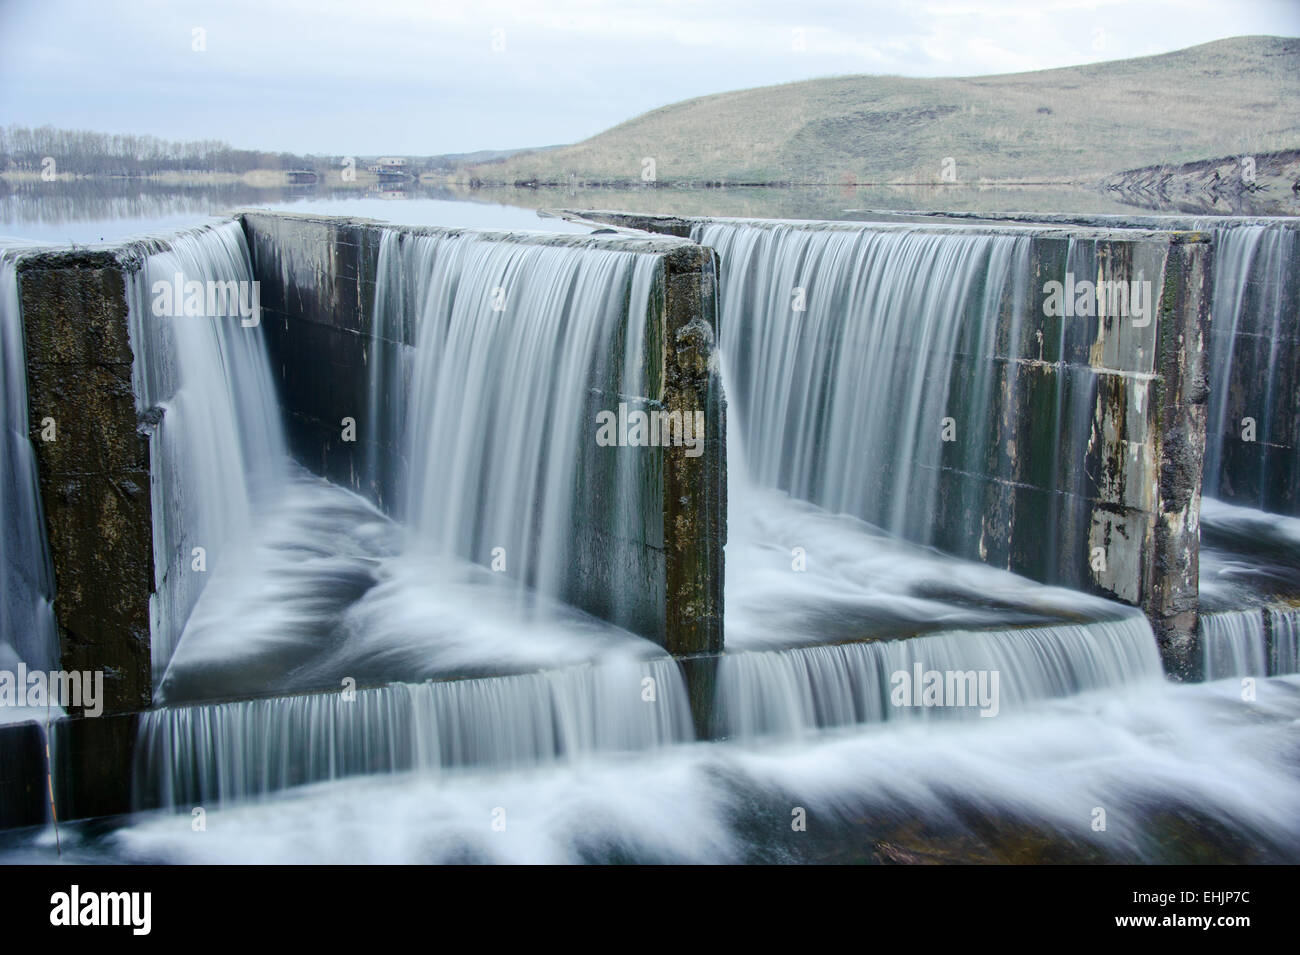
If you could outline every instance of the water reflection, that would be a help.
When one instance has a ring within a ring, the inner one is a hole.
[[[1126,202],[1120,193],[1076,186],[792,186],[668,188],[478,188],[417,182],[377,183],[368,187],[321,183],[266,187],[235,183],[196,182],[190,185],[148,180],[86,179],[52,182],[0,178],[0,236],[58,243],[116,241],[142,232],[194,226],[208,217],[247,207],[370,217],[409,224],[569,231],[569,227],[553,218],[540,223],[534,210],[559,207],[579,209],[619,208],[659,214],[799,218],[837,218],[854,209],[914,209],[993,212],[1131,213],[1139,209],[1162,212],[1205,214],[1266,214],[1271,210],[1252,207],[1249,196],[1211,204],[1190,198],[1171,204]]]

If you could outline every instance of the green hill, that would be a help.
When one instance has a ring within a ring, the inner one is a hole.
[[[1090,182],[1123,170],[1259,151],[1266,152],[1300,148],[1300,39],[1241,36],[1162,55],[1014,75],[934,79],[858,75],[827,78],[707,96],[656,109],[578,144],[469,167],[460,175],[487,183],[640,182],[645,158],[653,158],[658,182],[805,183],[940,182],[945,159],[951,156],[958,182]]]

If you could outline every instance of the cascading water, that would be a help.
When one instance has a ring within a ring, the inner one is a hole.
[[[994,717],[1005,710],[1019,708],[1032,701],[1127,685],[1159,684],[1163,672],[1145,617],[1136,612],[1118,621],[991,631],[940,633],[908,639],[802,647],[777,652],[735,653],[723,657],[719,679],[724,733],[737,737],[796,736],[821,728],[911,718],[930,718],[979,715]],[[928,706],[924,700],[924,674],[931,670],[954,689],[949,696],[936,695]]]
[[[1295,673],[1300,653],[1300,610],[1267,608],[1203,613],[1199,619],[1205,679],[1210,680],[1251,676],[1257,677]]]
[[[1139,612],[945,557],[907,543],[931,543],[938,525],[939,424],[955,407],[970,422],[991,421],[1005,385],[995,357],[999,322],[1024,314],[1029,304],[1029,238],[1015,232],[990,235],[971,230],[927,231],[905,227],[725,221],[697,225],[692,238],[718,249],[721,259],[721,345],[728,375],[732,443],[727,646],[734,650],[784,649],[728,654],[720,666],[719,697],[724,732],[736,735],[786,735],[821,726],[881,720],[918,712],[889,705],[891,675],[921,663],[923,670],[998,671],[1007,704],[1156,679],[1161,671],[1150,626]],[[1054,449],[1089,433],[1092,404],[1086,388],[1057,396]],[[975,471],[994,455],[995,429],[963,436],[959,466]],[[1095,242],[1072,242],[1065,267],[1081,275],[1097,274]],[[802,506],[772,488],[819,506]]]
[[[563,597],[574,565],[571,526],[576,516],[599,514],[593,398],[616,407],[617,396],[640,394],[646,315],[658,257],[630,252],[507,242],[477,235],[417,235],[380,249],[401,258],[400,273],[423,277],[413,284],[417,342],[405,423],[410,475],[404,500],[405,516],[418,537],[442,552],[485,564],[504,558],[508,573],[536,593]],[[645,512],[644,489],[623,479],[616,496],[623,522]],[[384,263],[380,274],[392,275],[392,266]]]
[[[782,489],[833,512],[852,514],[909,540],[927,544],[933,536],[938,469],[944,446],[933,437],[958,402],[979,420],[1000,386],[992,352],[998,315],[1005,306],[1020,315],[1027,294],[1029,240],[1026,236],[935,233],[904,229],[714,221],[696,227],[693,239],[717,249],[722,261],[720,341],[729,373],[728,394],[740,424],[746,459],[728,463],[745,467],[755,484]],[[971,463],[983,460],[988,448],[977,439],[961,444]],[[954,373],[957,355],[974,356],[971,376]]]
[[[157,422],[150,439],[151,485],[154,521],[155,593],[151,609],[153,667],[156,681],[162,677],[208,578],[220,567],[225,549],[250,531],[256,500],[276,494],[284,483],[285,444],[260,322],[251,313],[254,287],[250,260],[241,225],[232,222],[179,235],[148,255],[129,295],[134,387],[139,414]],[[209,289],[227,295],[213,310]],[[238,302],[250,307],[248,316],[240,311]]]
[[[1267,657],[1264,610],[1248,610],[1200,614],[1199,622],[1205,680],[1243,676],[1264,676],[1267,670]]]
[[[321,694],[168,708],[147,715],[138,744],[136,799],[175,806],[256,798],[287,787],[362,774],[441,770],[462,767],[520,768],[560,760],[569,762],[593,754],[639,751],[692,739],[691,719],[675,664],[666,658],[582,667],[513,676],[416,684],[400,683],[343,694]],[[640,699],[647,678],[664,691],[654,702]]]
[[[367,484],[390,515],[338,487],[297,477],[281,483],[281,495],[231,569],[215,576],[192,616],[164,683],[169,704],[269,692],[278,696],[247,702],[168,706],[142,715],[136,786],[142,803],[253,797],[285,786],[349,775],[467,764],[501,766],[667,744],[693,736],[681,674],[656,646],[562,604],[573,573],[571,524],[579,519],[635,520],[648,503],[633,471],[596,454],[593,411],[644,391],[644,337],[659,256],[568,241],[523,243],[490,233],[413,234],[389,229],[381,243],[370,358],[371,398]],[[598,506],[597,497],[621,502],[612,518]],[[310,693],[360,685],[354,693]]]
[[[793,430],[772,454],[801,453],[799,472],[756,457],[754,487],[733,458],[727,644],[719,675],[722,730],[745,745],[669,746],[693,738],[678,667],[624,632],[536,595],[521,617],[519,584],[470,561],[491,562],[497,502],[527,524],[506,545],[511,575],[547,587],[544,559],[565,549],[534,508],[555,506],[581,516],[582,497],[560,494],[551,462],[503,460],[497,431],[525,412],[484,392],[501,385],[518,402],[550,383],[543,409],[586,408],[570,392],[584,363],[561,345],[597,358],[610,330],[589,328],[587,301],[640,300],[639,263],[622,263],[585,299],[545,283],[586,267],[570,259],[451,247],[491,239],[387,236],[375,335],[400,345],[377,363],[371,433],[406,451],[369,465],[379,507],[326,483],[290,477],[272,516],[254,520],[251,551],[231,549],[200,599],[209,626],[189,629],[169,672],[211,692],[213,666],[285,694],[358,676],[355,697],[335,692],[161,707],[141,716],[136,784],[140,805],[205,806],[221,839],[197,838],[171,814],[140,814],[118,827],[65,827],[65,856],[96,861],[792,861],[1062,861],[1188,861],[1208,844],[1232,861],[1289,861],[1300,843],[1300,785],[1295,776],[1296,677],[1262,682],[1258,701],[1244,707],[1230,683],[1178,687],[1162,683],[1149,627],[1132,611],[933,552],[765,485],[830,494],[817,455],[834,444],[803,448]],[[998,719],[892,719],[890,676],[917,663],[936,670],[997,670],[1001,677]],[[968,329],[947,329],[940,314],[945,275],[921,276],[896,262],[937,342],[959,333],[964,352],[1008,296],[972,262],[1001,263],[1015,245],[939,253],[921,243],[914,254],[963,263]],[[833,425],[820,420],[838,384],[807,369],[843,374],[865,367],[844,347],[870,336],[840,334],[827,314],[818,326],[841,352],[838,365],[807,349],[768,403],[798,412],[833,440],[875,412],[842,405]],[[524,321],[537,370],[510,343],[489,303],[508,264],[537,269],[532,289],[553,311]],[[877,459],[891,456],[889,438],[862,461],[891,499],[879,512],[924,541],[929,528]],[[749,369],[731,350],[722,357],[733,382],[732,451],[764,440],[734,385]],[[1297,614],[1270,610],[1274,646],[1296,647]],[[623,379],[610,393],[638,394],[635,369],[622,362],[599,373]],[[473,505],[457,516],[450,487],[419,480],[432,466]],[[293,649],[273,664],[247,652],[264,639]],[[33,840],[0,849],[6,860],[43,857]],[[891,407],[934,412],[929,393],[910,393]],[[752,324],[798,343],[773,314],[760,313]],[[1112,814],[1108,832],[1092,833],[1090,810],[1102,805]],[[518,432],[511,440],[542,457],[556,448]],[[814,825],[791,834],[790,806],[806,807]],[[807,730],[888,719],[890,724],[813,735]],[[920,362],[947,389],[952,379],[938,358]],[[760,268],[747,279],[723,276],[753,292],[766,281]],[[791,546],[807,549],[807,568],[791,573]],[[497,807],[510,807],[507,830],[488,829]],[[230,633],[205,656],[191,654],[222,629]],[[821,267],[802,281],[845,280]],[[560,426],[553,441],[583,459]],[[840,320],[869,324],[874,313],[858,311]],[[457,460],[406,463],[441,452]],[[622,334],[637,342],[636,313]],[[467,416],[466,431],[439,415]],[[532,504],[511,489],[534,487]]]
[[[1274,433],[1284,415],[1274,415],[1274,403],[1290,401],[1279,361],[1292,340],[1284,288],[1294,256],[1296,230],[1282,226],[1246,225],[1215,229],[1215,277],[1209,362],[1211,382],[1207,419],[1203,487],[1204,496],[1230,498],[1234,504],[1276,510],[1269,502],[1266,459],[1275,445],[1297,446],[1296,435]],[[1239,441],[1243,422],[1228,420],[1234,386],[1260,398],[1260,405],[1249,409],[1257,430],[1251,441]]]
[[[11,253],[0,253],[0,382],[0,416],[3,428],[0,452],[0,566],[3,572],[3,599],[0,603],[0,670],[13,671],[20,660],[32,669],[57,669],[59,655],[53,610],[54,578],[45,533],[34,449],[30,443],[24,335],[20,310],[16,264]]]

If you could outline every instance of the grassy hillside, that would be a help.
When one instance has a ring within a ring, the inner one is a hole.
[[[958,181],[1041,182],[1091,181],[1122,170],[1256,151],[1300,148],[1300,39],[1242,36],[1163,55],[1031,73],[971,78],[921,79],[886,76],[835,77],[708,96],[656,109],[578,144],[470,167],[463,175],[489,182],[640,181],[644,157],[653,157],[659,182],[685,181],[859,183],[941,181],[944,159],[952,156]]]

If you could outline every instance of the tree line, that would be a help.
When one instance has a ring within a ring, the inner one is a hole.
[[[0,171],[11,169],[40,173],[46,157],[53,157],[59,173],[134,176],[163,172],[217,172],[241,174],[254,169],[296,169],[316,167],[322,161],[313,157],[232,148],[229,144],[218,140],[170,141],[148,135],[114,134],[56,128],[48,125],[34,128],[13,125],[0,129]]]

